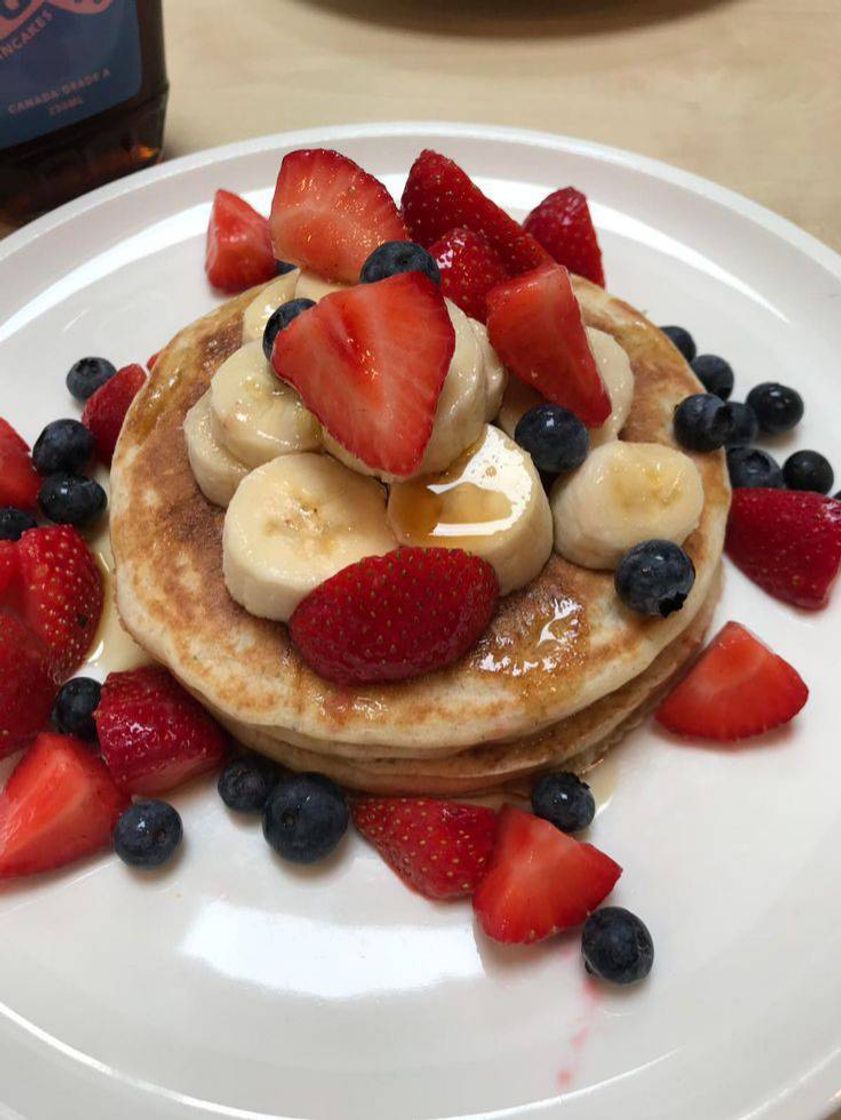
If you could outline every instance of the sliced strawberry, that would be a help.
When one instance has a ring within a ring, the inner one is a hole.
[[[147,359],[146,366],[149,371],[153,371],[159,357],[160,351],[154,353]]]
[[[276,266],[271,244],[268,221],[239,196],[226,190],[216,190],[214,197],[206,238],[205,270],[210,284],[224,292],[235,293],[272,279],[276,274]]]
[[[414,240],[428,248],[452,229],[463,227],[485,235],[502,262],[509,275],[518,275],[550,260],[549,255],[530,234],[503,210],[483,194],[462,169],[451,160],[431,150],[423,150],[412,166],[402,196],[403,216]]]
[[[773,596],[805,609],[818,610],[827,606],[832,588],[841,567],[841,502],[812,492],[756,488],[734,489],[726,536],[726,550],[729,557],[748,577]]]
[[[429,251],[439,266],[443,294],[454,302],[470,317],[485,323],[487,313],[487,296],[489,291],[507,278],[507,273],[499,257],[491,246],[486,236],[464,228],[451,230],[432,245]]]
[[[10,506],[24,510],[31,511],[37,508],[38,496],[42,481],[32,464],[29,446],[6,420],[0,418],[0,507]]]
[[[540,392],[551,402],[570,409],[589,427],[599,427],[611,414],[611,401],[597,367],[581,317],[581,310],[573,292],[568,273],[562,266],[553,263],[503,283],[488,294],[488,330],[491,341],[502,360],[521,381]]]
[[[488,871],[473,896],[473,906],[483,931],[495,940],[510,943],[534,942],[582,923],[612,890],[622,871],[621,867],[594,846],[577,841],[548,822],[507,804],[500,812],[498,832]]]
[[[102,755],[117,785],[133,794],[154,795],[166,792],[194,777],[219,767],[225,755],[226,737],[222,730],[201,706],[163,667],[144,667],[136,670],[109,674],[103,687],[100,703],[94,715]]]
[[[430,899],[450,899],[472,894],[485,874],[496,834],[497,814],[492,810],[482,806],[422,798],[390,798],[362,797],[352,803],[352,813],[356,827],[404,882]]]
[[[28,627],[15,615],[5,610],[0,610],[0,758],[5,757],[23,745],[46,726],[57,690],[52,676],[44,647]]]
[[[277,374],[296,388],[306,404],[338,442],[371,467],[397,476],[410,475],[420,464],[431,434],[438,400],[456,344],[454,331],[439,287],[422,274],[412,271],[329,295],[277,334],[271,360]]]
[[[476,642],[494,615],[499,588],[493,568],[483,560],[455,549],[402,547],[384,556],[369,557],[347,567],[312,591],[297,607],[290,621],[290,632],[305,661],[322,677],[343,684],[401,680],[443,667],[464,655]]]
[[[566,187],[552,193],[539,204],[524,221],[523,226],[551,255],[554,259],[570,271],[582,276],[603,287],[605,283],[601,251],[592,221],[586,196],[574,187]]]
[[[358,281],[361,268],[370,253],[385,241],[406,240],[407,233],[394,201],[382,183],[346,157],[329,149],[303,149],[289,153],[282,162],[272,203],[269,221],[274,254],[277,258],[315,271],[327,280],[353,283]]]
[[[655,717],[666,729],[681,735],[724,742],[731,742],[758,735],[789,722],[805,706],[809,693],[808,688],[794,668],[739,623],[728,622],[710,644],[688,674],[659,707]]]
[[[110,464],[125,417],[132,402],[146,381],[146,373],[139,364],[130,364],[120,369],[117,374],[102,385],[87,401],[81,419],[93,434],[98,457],[106,464]]]

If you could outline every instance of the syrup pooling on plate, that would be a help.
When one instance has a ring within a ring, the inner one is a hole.
[[[114,581],[115,565],[110,543],[107,523],[90,542],[91,550],[97,558],[103,574],[104,592],[103,608],[98,630],[86,660],[85,671],[98,668],[103,674],[126,670],[150,663],[151,659],[123,627],[116,607]]]

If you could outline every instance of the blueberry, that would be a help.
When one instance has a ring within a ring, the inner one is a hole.
[[[545,775],[534,786],[531,797],[532,808],[535,815],[549,821],[562,831],[569,833],[579,831],[589,826],[595,815],[595,800],[589,786],[570,771]]]
[[[747,397],[747,404],[753,408],[762,431],[771,434],[785,432],[794,428],[802,418],[804,411],[804,404],[800,395],[793,389],[778,383],[762,383],[751,390]]]
[[[75,398],[81,401],[85,401],[99,388],[114,376],[117,371],[116,367],[106,359],[99,357],[85,357],[80,359],[72,365],[66,376],[66,384],[69,391]]]
[[[77,677],[66,682],[58,692],[52,712],[52,720],[61,732],[89,741],[93,741],[98,737],[93,715],[100,702],[101,686],[99,682],[91,678]]]
[[[562,407],[551,404],[544,404],[531,409],[524,414],[516,425],[515,440],[531,457],[538,470],[550,473],[558,473],[575,469],[583,463],[589,451],[589,435],[586,427],[574,413]]]
[[[758,434],[759,428],[758,421],[752,408],[743,402],[728,402],[733,424],[731,435],[726,444],[727,447],[741,446],[753,443]]]
[[[7,540],[14,541],[19,540],[23,533],[30,529],[37,527],[37,522],[29,513],[10,506],[0,508],[0,540]]]
[[[674,415],[674,429],[675,437],[682,446],[690,450],[705,452],[722,448],[730,438],[733,430],[733,421],[732,410],[716,395],[709,393],[688,396],[676,407]]]
[[[41,474],[46,475],[62,472],[77,473],[84,468],[93,453],[94,447],[94,438],[89,429],[75,419],[61,419],[52,422],[45,427],[34,444],[32,452],[32,460],[35,467]]]
[[[587,971],[605,980],[619,984],[630,984],[644,979],[651,970],[654,958],[654,946],[649,930],[637,916],[622,907],[611,906],[598,909],[588,917],[582,930],[582,953]]]
[[[630,549],[622,558],[615,572],[614,583],[619,598],[631,609],[641,614],[665,618],[682,607],[694,584],[695,570],[692,560],[682,548],[670,541],[655,539],[639,543]]]
[[[696,357],[691,363],[691,367],[708,392],[717,396],[722,400],[727,400],[731,395],[734,385],[734,374],[732,368],[728,362],[719,356],[710,354],[704,354]]]
[[[295,270],[298,266],[293,263],[276,259],[275,262],[276,271],[277,275],[283,275]]]
[[[759,448],[738,445],[727,450],[727,462],[731,486],[735,488],[784,488],[784,483],[782,469],[772,456]]]
[[[280,331],[286,327],[299,315],[315,305],[315,301],[305,298],[300,298],[289,301],[281,305],[273,311],[266,324],[263,335],[262,344],[263,350],[267,360],[270,361],[275,338]]]
[[[137,868],[150,869],[160,866],[171,858],[181,842],[183,833],[181,817],[172,805],[161,800],[139,800],[129,807],[120,817],[115,828],[113,839],[116,854],[126,863]]]
[[[347,829],[349,818],[348,806],[342,790],[331,780],[317,773],[295,774],[280,782],[270,794],[263,813],[263,832],[268,843],[284,858],[297,863],[309,864],[324,858],[334,850]]]
[[[440,284],[440,273],[437,263],[423,247],[411,241],[390,241],[382,244],[369,255],[360,272],[360,283],[373,283],[401,273],[412,272],[421,272],[436,284]]]
[[[819,452],[812,450],[804,450],[793,453],[783,464],[783,475],[786,487],[792,490],[804,490],[827,494],[834,484],[834,471],[828,460]]]
[[[235,811],[245,813],[262,811],[272,790],[277,783],[279,775],[278,767],[272,760],[256,754],[243,754],[230,762],[220,775],[217,786],[220,797],[229,808]]]
[[[42,485],[39,495],[39,504],[44,515],[53,522],[81,526],[87,526],[95,522],[103,513],[107,504],[107,497],[104,490],[96,481],[72,474],[59,473],[48,476]]]
[[[668,337],[688,362],[692,362],[697,352],[695,343],[693,338],[689,332],[680,326],[665,326],[660,328],[663,333]]]

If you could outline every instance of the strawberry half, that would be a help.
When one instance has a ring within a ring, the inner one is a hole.
[[[483,932],[495,940],[508,943],[531,943],[578,925],[608,896],[623,870],[612,859],[590,844],[581,843],[548,822],[507,804],[500,812],[498,832],[488,871],[473,896],[473,906]]]
[[[368,557],[343,569],[309,594],[296,609],[290,620],[290,633],[307,664],[322,677],[340,684],[393,681],[411,678],[448,665],[466,653],[474,645],[492,619],[498,596],[498,582],[493,568],[481,558],[453,549],[402,547],[384,556]]]
[[[775,597],[805,609],[818,610],[827,606],[832,588],[841,567],[841,502],[813,492],[755,488],[740,488],[733,491],[725,545],[728,556],[751,580]]]
[[[407,239],[406,229],[390,194],[379,181],[345,156],[329,149],[303,149],[289,153],[282,162],[272,203],[269,221],[274,254],[277,258],[313,270],[329,281],[357,282],[363,264],[372,251],[386,241]]]
[[[463,227],[486,236],[510,276],[530,270],[551,259],[537,241],[503,210],[488,198],[455,162],[431,150],[423,150],[411,167],[402,198],[402,212],[413,239],[428,248],[452,229]]]
[[[108,847],[118,818],[127,806],[129,799],[116,788],[102,761],[95,757],[85,744],[74,738],[45,732],[39,736],[18,763],[0,797],[0,880],[51,870]]]
[[[485,323],[487,313],[487,296],[489,291],[507,278],[507,273],[499,257],[484,234],[474,232],[465,228],[451,230],[431,246],[429,252],[436,261],[440,270],[442,292],[472,318]]]
[[[729,621],[713,640],[687,675],[658,708],[656,718],[661,725],[676,734],[725,742],[731,742],[761,734],[791,721],[806,703],[809,693],[807,686],[794,668],[739,623]]]
[[[472,894],[485,874],[496,834],[497,814],[492,810],[482,806],[422,798],[390,798],[362,797],[352,803],[352,814],[356,828],[374,846],[385,861],[406,884],[430,899],[450,899]]]
[[[276,274],[276,265],[271,243],[268,221],[239,196],[226,190],[216,190],[214,197],[206,236],[205,270],[209,281],[215,288],[228,293],[235,293],[272,279]]]
[[[582,276],[603,287],[605,283],[601,251],[592,221],[586,196],[574,187],[567,187],[558,190],[546,197],[525,219],[523,226],[549,253],[554,259],[570,271]]]
[[[422,274],[413,271],[330,294],[276,335],[271,361],[278,376],[295,386],[305,403],[337,441],[372,468],[399,476],[410,475],[420,464],[431,435],[438,400],[456,344],[454,330],[439,287]]]
[[[163,667],[144,667],[136,670],[109,674],[103,687],[100,703],[94,715],[102,755],[117,785],[130,793],[144,796],[164,793],[198,775],[217,768],[223,760],[226,749],[226,735],[201,706]]]
[[[29,446],[7,421],[0,417],[0,507],[10,506],[27,511],[36,510],[38,502],[38,496],[42,481],[32,464]]]
[[[584,327],[578,302],[573,292],[568,272],[562,266],[552,263],[531,272],[504,282],[488,294],[488,329],[491,342],[502,360],[519,379],[554,403],[570,409],[589,427],[599,427],[610,416],[611,401],[597,367]]]
[[[94,436],[97,454],[101,461],[107,464],[111,462],[125,417],[132,402],[146,381],[146,373],[140,364],[130,364],[120,369],[117,374],[96,390],[88,400],[83,411],[81,420]]]
[[[5,757],[27,742],[47,724],[56,692],[45,649],[33,633],[16,615],[0,609],[0,758]]]

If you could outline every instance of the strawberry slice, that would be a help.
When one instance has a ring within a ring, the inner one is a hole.
[[[85,405],[81,419],[94,436],[97,455],[105,464],[110,464],[125,417],[132,402],[146,381],[146,373],[140,364],[131,364],[122,368],[110,379],[94,392]]]
[[[841,567],[841,502],[813,492],[755,488],[737,488],[733,493],[725,545],[728,556],[753,581],[773,596],[805,609],[818,610],[827,606],[832,588]]]
[[[279,259],[313,270],[329,281],[357,282],[363,264],[372,251],[384,242],[407,239],[406,229],[390,194],[379,181],[345,156],[329,149],[304,149],[290,152],[282,162],[272,203],[269,221],[274,254]]]
[[[29,446],[7,421],[0,417],[0,507],[10,506],[31,512],[37,508],[38,496],[42,481],[32,464]]]
[[[45,649],[32,632],[17,616],[5,610],[0,610],[0,758],[5,757],[26,743],[47,724],[56,692]]]
[[[343,684],[407,679],[444,666],[464,655],[477,641],[493,617],[498,596],[498,582],[493,568],[483,559],[454,549],[402,547],[384,556],[372,556],[350,565],[320,585],[301,602],[290,619],[290,632],[305,661],[322,677]]]
[[[657,709],[656,718],[661,725],[676,734],[725,742],[732,742],[761,734],[791,721],[807,702],[809,690],[794,668],[739,623],[728,622],[710,644],[690,672]]]
[[[385,861],[406,884],[430,899],[450,899],[472,894],[485,874],[496,834],[497,814],[492,810],[482,806],[422,798],[390,798],[362,797],[353,802],[352,813],[357,830],[374,846]]]
[[[531,943],[580,924],[609,894],[622,872],[621,867],[594,846],[577,841],[548,822],[507,804],[500,812],[498,832],[488,871],[473,896],[473,906],[483,931],[494,940],[509,943]]]
[[[206,238],[205,270],[209,281],[215,288],[228,293],[236,293],[271,279],[276,275],[276,266],[271,244],[268,221],[239,196],[231,192],[219,189],[215,193]]]
[[[589,427],[601,426],[611,413],[611,402],[588,342],[579,307],[566,268],[552,263],[501,284],[488,294],[488,329],[491,342],[502,360],[523,383],[537,390],[551,402],[570,409]]]
[[[400,477],[417,470],[431,435],[438,400],[456,344],[454,331],[439,287],[421,273],[411,272],[330,294],[276,335],[271,361],[277,374],[296,388],[306,404],[338,442],[371,467]]]
[[[487,313],[487,296],[489,291],[507,278],[507,273],[499,257],[484,234],[474,232],[465,228],[450,230],[429,249],[440,270],[442,292],[472,318],[485,323]]]
[[[35,741],[18,763],[0,797],[0,880],[51,870],[108,847],[118,818],[129,801],[116,787],[102,761],[94,757],[86,745],[75,738],[44,732]]]
[[[525,219],[523,226],[550,254],[554,259],[570,271],[582,276],[603,287],[605,283],[601,252],[586,196],[574,187],[566,187],[551,193]]]
[[[226,735],[201,706],[164,668],[154,666],[110,674],[103,687],[100,703],[94,715],[102,756],[119,788],[138,795],[155,795],[166,792],[196,776],[217,768],[223,760],[226,749]]]
[[[484,194],[455,162],[431,150],[423,150],[412,166],[402,196],[403,217],[414,240],[428,248],[452,229],[465,227],[476,233],[485,235],[509,275],[516,275],[533,269],[551,259],[545,249],[511,217]]]

